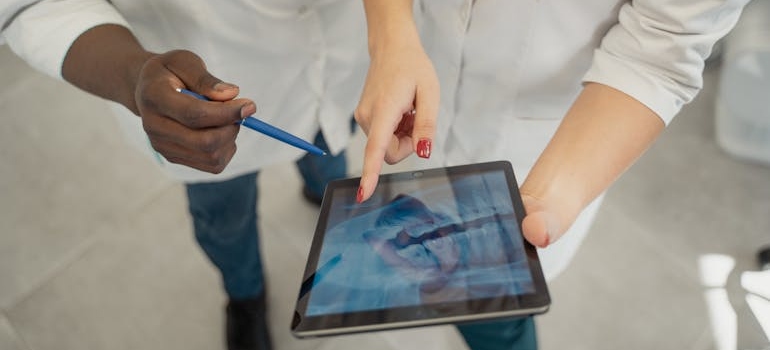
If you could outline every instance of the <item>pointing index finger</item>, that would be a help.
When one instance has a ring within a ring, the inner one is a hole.
[[[387,150],[397,141],[393,135],[398,125],[401,114],[395,109],[387,111],[376,111],[369,129],[367,142],[365,148],[362,174],[359,189],[357,195],[357,202],[360,203],[370,198],[377,185]]]

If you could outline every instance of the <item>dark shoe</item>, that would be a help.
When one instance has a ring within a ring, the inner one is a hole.
[[[757,255],[758,260],[759,264],[761,270],[770,270],[770,245],[768,245],[762,248],[761,248]]]
[[[227,346],[228,350],[272,350],[272,345],[270,336],[266,322],[266,303],[264,294],[256,298],[236,300],[230,300],[226,309],[226,330]]]
[[[303,186],[302,193],[302,194],[306,201],[310,203],[315,205],[320,206],[322,202],[322,196],[320,196],[311,192],[309,188],[307,186]]]

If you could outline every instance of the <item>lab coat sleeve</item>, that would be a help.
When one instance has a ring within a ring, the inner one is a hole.
[[[5,29],[15,17],[25,9],[30,6],[38,2],[34,0],[3,0],[4,4],[0,8],[0,29]],[[2,36],[0,36],[0,44],[4,43]]]
[[[611,28],[602,40],[600,47],[595,51],[592,65],[584,77],[584,82],[597,82],[613,87],[633,97],[655,112],[667,125],[684,105],[692,100],[702,87],[702,74],[706,59],[710,54],[714,44],[734,27],[747,0],[633,0],[620,7],[618,23]]]
[[[0,38],[0,44],[4,41],[19,56],[34,68],[61,80],[61,70],[64,59],[71,45],[82,33],[96,26],[104,24],[116,24],[128,27],[127,23],[114,7],[105,0],[44,0],[40,1],[22,0],[11,0],[11,4],[0,7],[0,22],[3,26]]]

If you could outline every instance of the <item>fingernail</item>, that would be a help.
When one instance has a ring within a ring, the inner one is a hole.
[[[244,119],[249,116],[254,114],[256,111],[256,105],[252,102],[251,102],[247,104],[243,106],[242,106],[240,111],[241,119]]]
[[[432,144],[431,140],[425,138],[418,140],[416,152],[419,157],[424,158],[430,158],[431,152]]]
[[[214,89],[218,92],[224,92],[228,90],[236,89],[239,88],[235,85],[228,83],[222,82],[220,82],[214,85]]]
[[[360,186],[358,187],[356,198],[356,202],[360,204],[363,200],[363,188]]]

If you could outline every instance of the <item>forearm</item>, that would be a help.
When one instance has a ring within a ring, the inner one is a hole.
[[[419,38],[413,17],[412,8],[413,0],[364,0],[364,7],[366,13],[370,56],[375,57],[378,52],[386,49],[390,44],[400,44],[407,43],[419,45]]]
[[[584,207],[605,190],[628,168],[637,160],[663,130],[665,126],[662,120],[651,110],[641,103],[622,92],[602,84],[588,83],[565,117],[555,134],[529,174],[521,189],[522,193],[557,206],[565,222],[572,222]]]
[[[67,52],[62,67],[62,75],[65,80],[86,91],[109,100],[120,103],[138,115],[134,94],[137,78],[143,65],[153,54],[145,50],[129,30],[125,27],[112,24],[105,24],[90,29],[78,37],[73,43]]]

